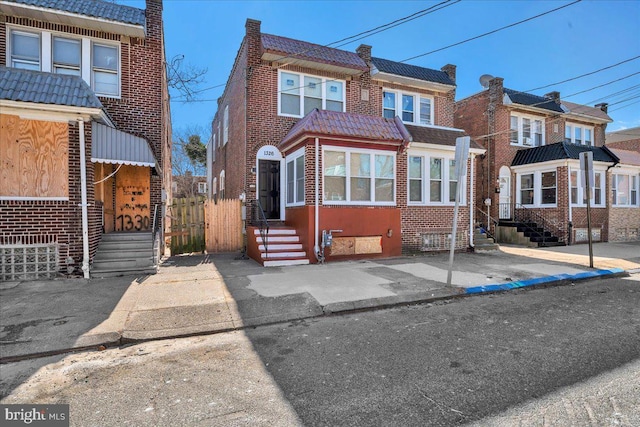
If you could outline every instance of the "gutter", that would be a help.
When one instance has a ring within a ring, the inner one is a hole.
[[[475,210],[474,187],[474,166],[476,154],[471,154],[470,177],[470,197],[468,202],[469,210],[470,225],[469,234],[469,244],[472,249],[475,246],[474,241],[474,214]]]
[[[319,163],[318,159],[319,153],[319,138],[315,137],[315,195],[314,218],[314,255],[319,262],[321,260],[319,243],[318,242],[319,218]]]
[[[82,225],[83,247],[83,254],[82,269],[85,280],[90,278],[89,255],[88,217],[87,188],[86,165],[86,159],[85,128],[83,118],[78,118],[80,147],[80,164],[81,186],[81,201]]]

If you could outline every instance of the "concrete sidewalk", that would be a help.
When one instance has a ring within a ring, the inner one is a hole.
[[[479,293],[540,284],[547,285],[563,281],[572,282],[589,277],[621,275],[625,271],[640,272],[640,242],[619,244],[603,243],[594,245],[594,269],[589,268],[588,249],[586,245],[540,249],[502,247],[500,251],[456,254],[451,288],[446,286],[448,254],[413,256],[371,261],[354,261],[280,268],[263,268],[254,261],[237,259],[237,254],[201,255],[171,257],[163,263],[158,274],[152,276],[105,279],[65,279],[36,282],[13,282],[0,285],[1,332],[0,337],[0,362],[78,349],[117,345],[128,342],[220,332],[275,322],[288,321],[339,312],[458,297],[466,293]]]

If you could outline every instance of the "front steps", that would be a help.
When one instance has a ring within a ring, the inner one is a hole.
[[[290,227],[275,227],[269,229],[265,236],[264,241],[259,229],[254,229],[252,235],[247,237],[255,239],[259,256],[251,256],[266,267],[301,265],[309,264],[309,261],[298,236],[296,230]]]
[[[540,247],[565,246],[565,242],[560,242],[558,237],[553,235],[548,231],[543,228],[538,226],[537,223],[530,221],[501,221],[496,228],[496,237],[499,242],[514,244],[531,247]]]
[[[158,266],[154,266],[152,233],[114,233],[104,234],[92,262],[90,272],[91,276],[96,278],[109,277],[138,274],[155,274]]]
[[[479,229],[474,230],[474,251],[477,252],[497,250],[499,249],[499,245],[495,243],[494,239],[487,236],[487,234]]]

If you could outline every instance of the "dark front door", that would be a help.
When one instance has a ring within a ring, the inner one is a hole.
[[[265,213],[267,219],[280,219],[280,161],[259,160],[259,189],[258,194],[260,203]]]

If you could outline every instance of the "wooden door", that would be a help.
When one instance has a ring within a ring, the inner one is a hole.
[[[115,221],[115,230],[126,232],[151,231],[150,182],[150,168],[146,167],[123,165],[116,175],[116,198]]]

